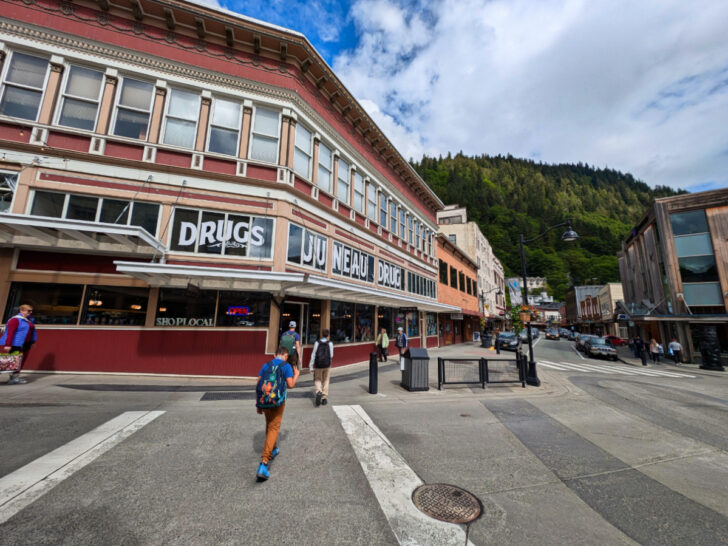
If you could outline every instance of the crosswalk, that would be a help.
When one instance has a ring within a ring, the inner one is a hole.
[[[587,373],[597,373],[636,376],[669,377],[674,378],[695,378],[696,376],[682,373],[657,370],[653,368],[645,369],[622,365],[614,364],[596,364],[584,362],[577,363],[563,362],[554,362],[546,360],[539,360],[538,364],[548,368],[560,371],[577,371]]]

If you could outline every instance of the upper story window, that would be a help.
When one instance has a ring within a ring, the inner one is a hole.
[[[448,237],[449,241],[454,245],[458,244],[457,243],[457,238],[455,234],[449,234]]]
[[[367,183],[367,214],[370,220],[376,222],[377,213],[376,192],[376,188],[373,183]]]
[[[167,111],[165,117],[165,122],[163,143],[176,146],[192,149],[195,144],[196,132],[200,109],[200,98],[198,94],[193,93],[176,89],[171,89],[167,103]]]
[[[337,197],[339,201],[348,204],[350,199],[350,168],[348,163],[342,159],[339,159],[338,163],[337,184]]]
[[[95,128],[102,90],[103,72],[78,66],[71,66],[67,73],[58,116],[58,125],[93,131]]]
[[[387,199],[386,195],[382,192],[380,192],[380,198],[379,196],[380,206],[380,226],[386,229],[387,225]]]
[[[312,144],[313,142],[312,133],[301,124],[299,122],[296,126],[295,141],[294,166],[294,172],[307,179],[311,177],[311,172],[310,170],[312,154]]]
[[[36,121],[38,116],[48,71],[49,64],[48,60],[18,52],[14,52],[7,66],[3,80],[2,98],[0,102],[0,114],[13,117]]]
[[[415,233],[415,246],[418,250],[420,249],[422,228],[420,223],[419,222],[415,222],[415,227],[414,225]]]
[[[458,288],[458,273],[455,267],[450,266],[450,286],[454,288]]]
[[[12,203],[12,199],[17,185],[17,180],[18,174],[15,172],[0,172],[0,213],[9,211]]]
[[[397,207],[395,201],[390,201],[390,230],[395,236],[397,233]]]
[[[353,204],[356,211],[364,215],[365,209],[365,185],[364,180],[362,175],[355,171],[354,176],[354,202]]]
[[[208,151],[228,155],[237,156],[238,152],[241,117],[241,106],[238,102],[215,98],[212,105],[212,112],[210,118],[210,131],[208,143]]]
[[[331,194],[331,180],[332,168],[333,154],[331,149],[321,142],[319,143],[318,158],[318,172],[317,185],[322,189]]]
[[[414,231],[413,233],[414,225],[413,216],[409,213],[407,218],[408,234],[408,241],[410,244],[414,244]]]
[[[152,102],[154,94],[153,84],[127,78],[123,78],[118,95],[113,135],[128,137],[135,139],[146,140],[147,136]]]
[[[260,107],[256,107],[253,123],[250,153],[250,158],[270,163],[278,163],[278,146],[280,131],[279,123],[280,119],[279,112],[269,109]]]
[[[399,212],[400,230],[400,238],[404,240],[406,240],[406,214],[403,208],[400,208]]]
[[[432,248],[433,242],[433,234],[428,229],[427,234],[427,253],[429,256],[433,256]]]
[[[446,285],[448,284],[448,266],[446,262],[440,260],[439,265],[439,278],[440,282]]]

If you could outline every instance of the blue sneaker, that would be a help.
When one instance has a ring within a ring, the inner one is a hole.
[[[260,462],[257,472],[257,478],[260,482],[261,481],[267,480],[270,476],[269,469],[268,471],[268,466],[264,463]]]
[[[270,458],[269,463],[274,459],[276,458],[280,451],[277,445],[272,451],[271,454]]]

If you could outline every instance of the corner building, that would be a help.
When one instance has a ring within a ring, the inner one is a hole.
[[[329,328],[336,346],[336,366],[367,359],[378,327],[405,327],[414,347],[436,343],[435,313],[461,310],[437,299],[436,213],[443,206],[362,109],[303,35],[244,17],[184,2],[3,0],[0,21],[0,308],[5,323],[23,301],[33,303],[40,339],[25,367],[31,370],[86,371],[252,376],[274,351],[281,331],[294,319],[303,342],[305,363],[320,329]]]

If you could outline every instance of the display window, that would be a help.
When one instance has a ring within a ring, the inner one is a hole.
[[[322,300],[310,300],[308,307],[308,338],[304,343],[313,344],[317,340],[321,333],[322,328],[321,324],[322,308]]]
[[[377,332],[377,336],[380,332],[381,328],[385,328],[385,330],[390,337],[393,333],[392,325],[393,317],[392,319],[393,311],[391,308],[385,307],[378,307],[378,315]]]
[[[426,336],[433,336],[437,335],[437,315],[434,313],[426,313]]]
[[[331,301],[330,324],[331,340],[335,343],[348,343],[353,340],[354,324],[353,316],[354,314],[354,303]]]
[[[167,288],[160,288],[155,320],[155,326],[181,326],[210,327],[214,326],[217,297],[217,291],[211,290],[200,290],[191,287],[187,289]]]
[[[4,320],[6,324],[8,319],[17,314],[19,305],[24,304],[29,304],[33,306],[33,319],[38,324],[77,325],[84,285],[70,284],[60,284],[13,282],[10,289],[7,306],[5,310]]]
[[[267,327],[270,320],[270,295],[266,293],[252,292],[220,291],[219,297],[216,326],[229,327]]]
[[[406,330],[408,338],[413,338],[419,336],[419,313],[416,311],[411,311],[406,313]]]
[[[81,324],[88,325],[108,325],[141,326],[145,325],[149,292],[148,288],[130,287],[118,287],[89,285],[87,287],[81,320]]]
[[[372,341],[375,339],[374,332],[374,306],[370,305],[356,304],[355,309],[355,339],[357,342],[368,341]]]

